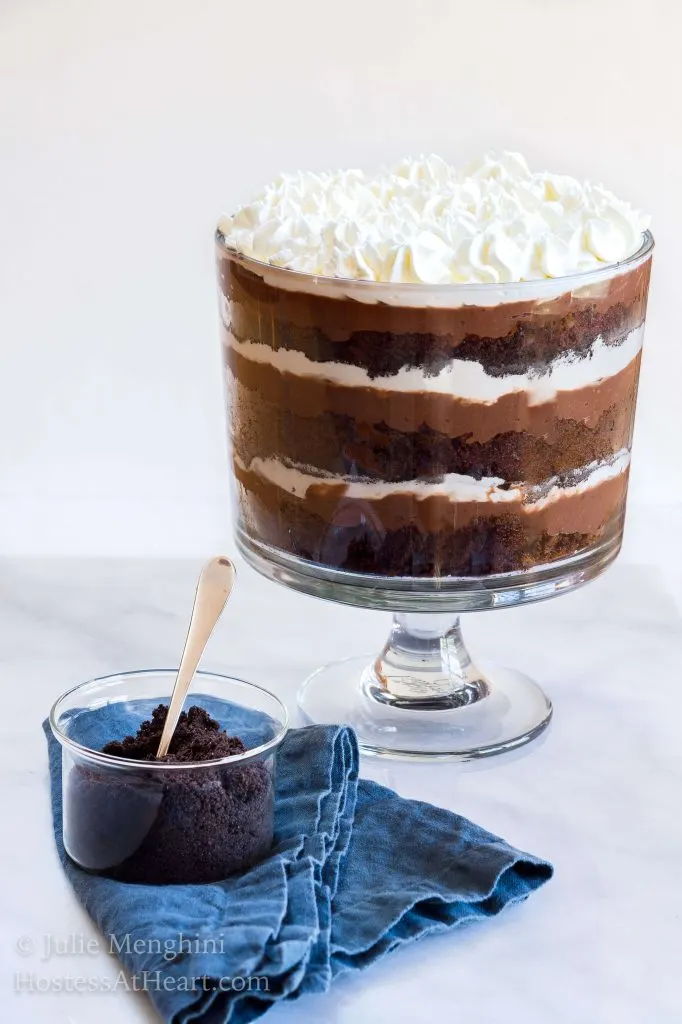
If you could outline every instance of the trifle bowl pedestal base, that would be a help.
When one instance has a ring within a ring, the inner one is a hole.
[[[449,617],[408,614],[395,616],[390,638],[379,658],[353,657],[321,667],[306,680],[298,694],[298,704],[308,723],[344,723],[353,727],[363,754],[410,760],[448,760],[471,761],[511,751],[538,737],[548,727],[552,714],[552,704],[537,684],[520,672],[502,667],[481,671],[472,662],[462,640],[458,617],[442,633],[438,621]]]
[[[354,606],[392,611],[394,615],[390,635],[381,653],[349,657],[318,669],[303,683],[298,695],[298,705],[307,723],[348,725],[354,728],[363,754],[407,760],[475,761],[515,750],[539,737],[549,725],[553,713],[550,700],[533,680],[517,669],[475,665],[462,638],[459,613],[516,606],[561,595],[600,575],[618,554],[622,532],[619,522],[599,544],[573,557],[523,571],[489,578],[425,580],[367,576],[307,563],[252,539],[238,526],[236,535],[240,551],[252,567],[268,578],[303,593]]]

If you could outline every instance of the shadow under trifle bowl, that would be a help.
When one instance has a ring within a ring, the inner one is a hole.
[[[552,704],[535,682],[516,669],[479,670],[470,658],[460,631],[459,613],[511,607],[564,594],[599,576],[615,558],[621,545],[653,239],[647,230],[638,251],[622,262],[565,277],[500,284],[399,284],[316,276],[266,264],[233,250],[218,230],[217,253],[223,347],[227,384],[237,546],[247,561],[264,576],[308,595],[394,614],[393,630],[377,658],[355,657],[320,668],[303,685],[298,702],[308,721],[352,724],[364,752],[404,758],[470,760],[514,749],[538,736],[551,720]]]
[[[242,752],[210,760],[193,760],[197,751],[191,746],[189,760],[140,760],[102,751],[103,746],[135,734],[161,703],[167,706],[175,678],[175,671],[151,669],[96,678],[72,688],[56,701],[48,718],[52,731],[62,748],[63,843],[70,858],[83,869],[122,881],[146,884],[198,884],[220,880],[261,860],[269,851],[273,841],[275,756],[289,724],[286,708],[274,694],[242,679],[198,671],[185,704],[190,716],[202,717],[190,709],[199,708],[214,720],[207,728],[215,736],[216,724],[231,737],[239,737],[244,744],[235,744]],[[153,758],[158,745],[158,736],[148,754]]]

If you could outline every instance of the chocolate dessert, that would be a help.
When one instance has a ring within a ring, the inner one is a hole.
[[[102,752],[118,757],[141,762],[140,771],[125,772],[83,764],[76,765],[69,777],[65,811],[68,819],[70,853],[80,864],[120,881],[153,884],[201,883],[218,880],[249,866],[266,854],[272,844],[273,788],[268,766],[260,761],[196,768],[202,761],[213,761],[246,752],[242,740],[229,736],[204,709],[195,705],[181,715],[167,755],[160,760],[168,764],[193,764],[190,768],[157,773],[144,769],[144,762],[154,762],[168,708],[160,704],[134,735],[105,745]]]
[[[518,156],[508,154],[460,174],[436,158],[404,163],[373,178],[353,172],[280,178],[253,204],[221,222],[217,240],[223,338],[240,530],[251,540],[317,564],[361,573],[411,577],[486,576],[519,571],[587,551],[620,532],[625,503],[651,256],[643,217],[603,189],[554,175],[533,175]]]

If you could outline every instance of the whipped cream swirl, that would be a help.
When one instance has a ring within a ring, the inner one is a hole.
[[[620,262],[638,250],[650,219],[603,187],[558,174],[532,172],[520,153],[491,154],[461,170],[434,155],[404,160],[373,175],[357,170],[281,175],[252,202],[220,220],[219,227],[227,246],[259,261],[313,275],[380,282],[441,284],[452,283],[500,283],[561,277]]]

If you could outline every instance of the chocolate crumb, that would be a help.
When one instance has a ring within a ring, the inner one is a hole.
[[[80,764],[68,775],[64,808],[69,821],[69,851],[76,861],[89,869],[121,881],[151,884],[181,884],[214,882],[249,866],[267,854],[272,842],[274,804],[272,775],[267,762],[260,760],[202,768],[196,764],[245,752],[247,748],[239,737],[230,737],[204,709],[195,705],[181,715],[165,763],[193,766],[160,773],[144,766],[154,761],[167,711],[166,705],[159,705],[134,735],[105,744],[103,753],[141,762],[139,770],[125,765],[125,770]]]
[[[241,739],[229,736],[203,708],[194,705],[186,712],[182,712],[172,738],[168,754],[159,760],[168,763],[203,762],[244,753],[247,749]],[[103,752],[118,757],[143,761],[155,761],[168,709],[166,705],[160,704],[153,710],[151,720],[144,721],[134,736],[127,736],[121,741],[112,741],[103,746]]]

